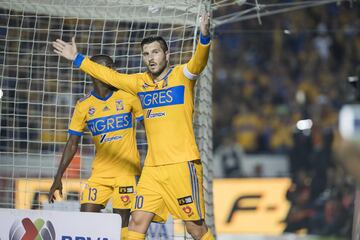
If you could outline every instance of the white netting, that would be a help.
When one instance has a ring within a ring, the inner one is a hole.
[[[53,53],[51,42],[58,38],[68,41],[75,35],[79,51],[87,55],[104,54],[110,55],[115,61],[117,70],[128,73],[144,71],[139,44],[143,37],[149,35],[162,35],[169,44],[171,55],[171,64],[185,63],[190,58],[194,49],[195,38],[197,30],[196,21],[202,5],[199,1],[181,1],[177,0],[167,1],[125,1],[121,0],[95,1],[72,1],[68,0],[58,1],[43,0],[31,1],[0,1],[0,86],[4,94],[0,101],[0,207],[15,208],[48,208],[47,195],[52,179],[56,172],[61,155],[67,139],[67,128],[76,101],[89,91],[91,85],[82,72],[73,68],[69,62],[60,58]],[[73,209],[78,199],[79,179],[85,179],[89,176],[94,149],[89,134],[84,134],[77,159],[63,178],[65,200],[58,208]],[[200,107],[197,110],[198,141],[205,161],[205,173],[209,167],[207,163],[211,158],[211,117],[210,113],[211,93],[211,75],[205,75],[210,78],[198,88],[196,101]],[[141,130],[139,131],[140,151],[144,152],[144,138]],[[213,223],[211,205],[207,205],[209,223]],[[211,187],[212,175],[205,177],[206,186]],[[205,190],[211,194],[210,189]]]

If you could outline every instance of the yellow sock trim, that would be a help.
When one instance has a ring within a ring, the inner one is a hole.
[[[207,233],[204,234],[201,238],[201,240],[214,240],[215,239],[210,230],[209,228],[207,232]]]
[[[125,228],[121,228],[121,240],[126,240],[128,236],[128,227],[123,227]]]
[[[127,240],[144,240],[145,238],[145,234],[143,234],[136,232],[132,231],[128,231]]]

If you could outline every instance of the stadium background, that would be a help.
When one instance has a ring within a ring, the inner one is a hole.
[[[213,94],[214,198],[215,221],[218,234],[267,235],[280,234],[284,231],[302,234],[349,239],[352,231],[355,186],[353,180],[334,162],[333,145],[337,135],[338,113],[342,105],[353,100],[351,90],[346,84],[346,78],[360,65],[360,3],[346,1],[261,18],[261,25],[257,18],[215,26],[213,37]],[[1,208],[13,208],[18,206],[34,209],[52,207],[45,204],[46,187],[38,188],[40,180],[48,179],[53,176],[58,159],[67,136],[66,132],[69,117],[74,103],[83,93],[85,76],[78,71],[72,71],[68,63],[60,60],[54,55],[41,56],[28,53],[34,50],[50,52],[50,48],[44,50],[44,43],[62,34],[63,38],[69,38],[74,32],[74,25],[91,35],[88,39],[79,39],[80,49],[91,55],[100,51],[106,53],[107,45],[103,43],[103,29],[109,35],[120,26],[105,25],[101,22],[79,22],[69,19],[27,16],[14,14],[9,18],[9,12],[0,6],[0,58],[1,84],[4,94],[1,103],[0,148],[1,164],[0,187]],[[143,32],[134,33],[132,40],[126,33],[129,26],[125,24],[121,26],[124,36],[115,36],[125,44],[115,55],[119,70],[136,71],[140,68],[137,64],[140,58],[139,49],[133,43],[143,36]],[[84,137],[80,156],[65,178],[86,178],[89,172],[93,150],[89,137]],[[181,45],[181,51],[185,52],[182,62],[190,56],[192,48],[191,28],[187,30],[172,31],[173,45]],[[23,184],[36,186],[34,195],[14,198],[15,193],[21,182],[20,178],[28,179]],[[213,13],[215,19],[234,12],[234,5],[215,9]],[[69,183],[67,199],[77,201],[78,185],[72,190]],[[61,79],[62,74],[70,75],[77,80],[73,83],[67,79]],[[34,34],[30,29],[43,23],[42,30]],[[37,64],[38,68],[29,68],[26,63],[30,60]],[[86,47],[90,38],[93,42],[90,52]],[[272,3],[290,3],[294,1],[272,1]],[[140,133],[140,146],[146,146]],[[245,206],[239,205],[241,199],[250,200],[244,202]],[[47,81],[39,80],[45,73]],[[136,59],[127,60],[129,54]],[[269,220],[260,224],[259,219]],[[60,208],[72,208],[71,204]],[[93,29],[85,29],[92,24]],[[270,204],[263,207],[264,201]],[[183,38],[177,43],[176,38]],[[164,25],[164,29],[172,27]],[[61,66],[61,74],[57,69]],[[25,203],[17,203],[22,199]],[[39,163],[33,162],[40,158]],[[263,228],[270,225],[271,229]]]

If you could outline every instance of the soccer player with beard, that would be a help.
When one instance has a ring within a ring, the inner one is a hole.
[[[166,221],[168,211],[176,218],[184,220],[187,231],[197,240],[205,240],[214,238],[205,221],[205,210],[202,185],[202,166],[198,149],[196,144],[192,121],[194,109],[194,87],[198,76],[206,66],[210,49],[209,16],[206,12],[200,19],[200,39],[195,52],[188,64],[178,65],[173,68],[169,67],[169,53],[167,45],[163,38],[158,36],[145,38],[141,43],[143,59],[148,71],[143,73],[133,74],[122,74],[97,64],[77,52],[74,37],[71,44],[58,39],[53,45],[57,54],[70,60],[83,71],[100,80],[115,87],[136,95],[140,98],[144,114],[145,127],[148,143],[148,151],[138,186],[135,202],[132,208],[128,239],[145,239],[145,234],[152,221]]]

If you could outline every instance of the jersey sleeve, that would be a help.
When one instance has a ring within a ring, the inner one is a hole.
[[[133,101],[132,99],[132,106],[133,112],[135,116],[137,121],[140,121],[144,119],[142,106],[141,105],[139,98],[134,96],[133,98],[132,96]]]
[[[81,136],[82,136],[83,132],[85,128],[86,122],[86,112],[85,112],[82,110],[80,105],[79,102],[78,102],[75,107],[75,109],[70,123],[68,133],[72,135]]]
[[[183,70],[184,75],[190,80],[196,80],[198,76],[203,70],[206,66],[208,60],[210,48],[210,39],[211,38],[207,37],[200,36],[200,40],[198,44],[194,54],[188,63],[184,65]]]
[[[81,70],[95,78],[105,83],[122,90],[137,95],[137,87],[136,89],[137,84],[138,74],[126,74],[120,73],[112,69],[92,61],[87,57],[85,57],[80,54],[79,53],[74,61],[74,65],[81,68]]]

